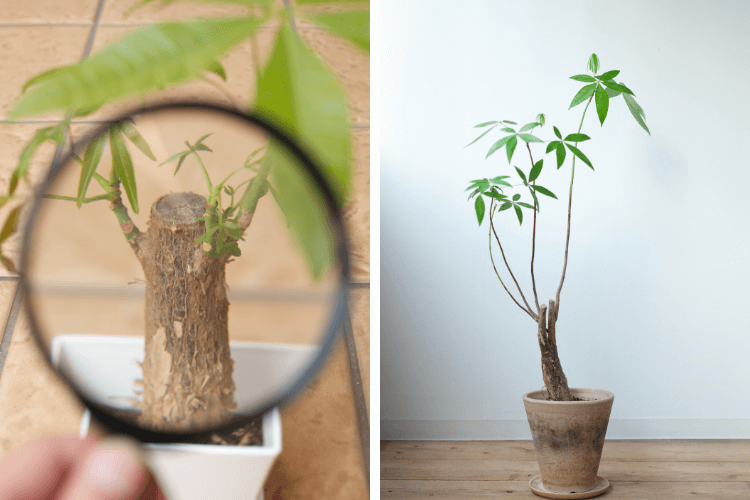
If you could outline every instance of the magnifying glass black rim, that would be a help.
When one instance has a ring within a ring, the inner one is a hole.
[[[348,288],[349,270],[346,234],[341,213],[329,184],[325,179],[318,165],[304,147],[290,138],[272,118],[254,113],[246,113],[209,103],[192,102],[188,103],[179,102],[130,110],[103,124],[76,144],[58,163],[53,163],[45,180],[35,192],[24,233],[19,274],[19,285],[24,301],[32,333],[42,352],[48,352],[42,341],[42,336],[35,312],[34,301],[27,275],[31,238],[43,196],[54,182],[63,166],[72,161],[74,152],[81,153],[90,140],[107,131],[110,126],[133,117],[152,114],[162,111],[190,109],[222,113],[264,129],[276,140],[300,160],[300,164],[319,187],[329,210],[334,231],[341,272],[340,285],[334,300],[333,316],[315,359],[287,389],[255,406],[252,410],[232,417],[220,425],[197,431],[155,431],[142,428],[128,421],[112,415],[110,410],[80,392],[72,382],[68,382],[99,424],[109,431],[127,434],[143,442],[154,443],[168,443],[182,441],[204,441],[213,433],[233,430],[273,408],[286,404],[301,391],[322,366],[347,316],[346,292]],[[48,356],[47,362],[52,364]]]

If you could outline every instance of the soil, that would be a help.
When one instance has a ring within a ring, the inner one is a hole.
[[[211,438],[194,444],[212,444],[242,446],[262,446],[263,442],[262,423],[262,415],[252,419],[249,423],[234,431],[227,433],[214,433]]]
[[[260,415],[253,418],[245,425],[231,432],[216,433],[212,434],[210,438],[200,440],[186,441],[181,441],[181,443],[190,444],[215,444],[231,446],[263,446],[263,437],[262,424],[263,416]],[[141,411],[126,410],[114,410],[110,413],[115,417],[119,417],[130,422],[138,422],[138,416]]]

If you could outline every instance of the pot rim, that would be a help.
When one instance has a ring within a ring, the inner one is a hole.
[[[530,398],[531,394],[536,394],[547,393],[546,389],[536,390],[528,392],[523,395],[523,399],[525,403],[552,405],[596,405],[614,401],[614,394],[608,391],[602,389],[586,388],[570,388],[571,391],[596,391],[603,394],[605,397],[591,401],[554,401]]]

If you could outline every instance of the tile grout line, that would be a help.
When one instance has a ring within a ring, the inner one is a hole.
[[[343,330],[349,361],[350,380],[353,393],[355,410],[357,417],[358,430],[362,452],[368,491],[370,482],[370,469],[369,465],[370,451],[370,433],[369,422],[361,375],[351,319],[351,311],[347,306],[348,312]],[[347,298],[347,305],[349,301]]]
[[[23,296],[20,284],[16,286],[12,307],[6,320],[2,339],[0,342],[0,377],[2,375],[8,352],[14,331]],[[99,0],[92,26],[81,60],[84,60],[89,54],[91,50],[104,6],[106,0]],[[63,146],[58,146],[55,152],[52,164],[53,170],[62,157]],[[65,130],[63,133],[63,141],[67,140],[67,134]]]

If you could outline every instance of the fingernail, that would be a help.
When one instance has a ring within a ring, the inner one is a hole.
[[[142,490],[147,479],[147,473],[143,465],[143,461],[138,447],[129,441],[117,438],[105,440],[97,449],[93,451],[87,466],[87,478],[91,486],[98,490],[116,498],[133,498]]]

